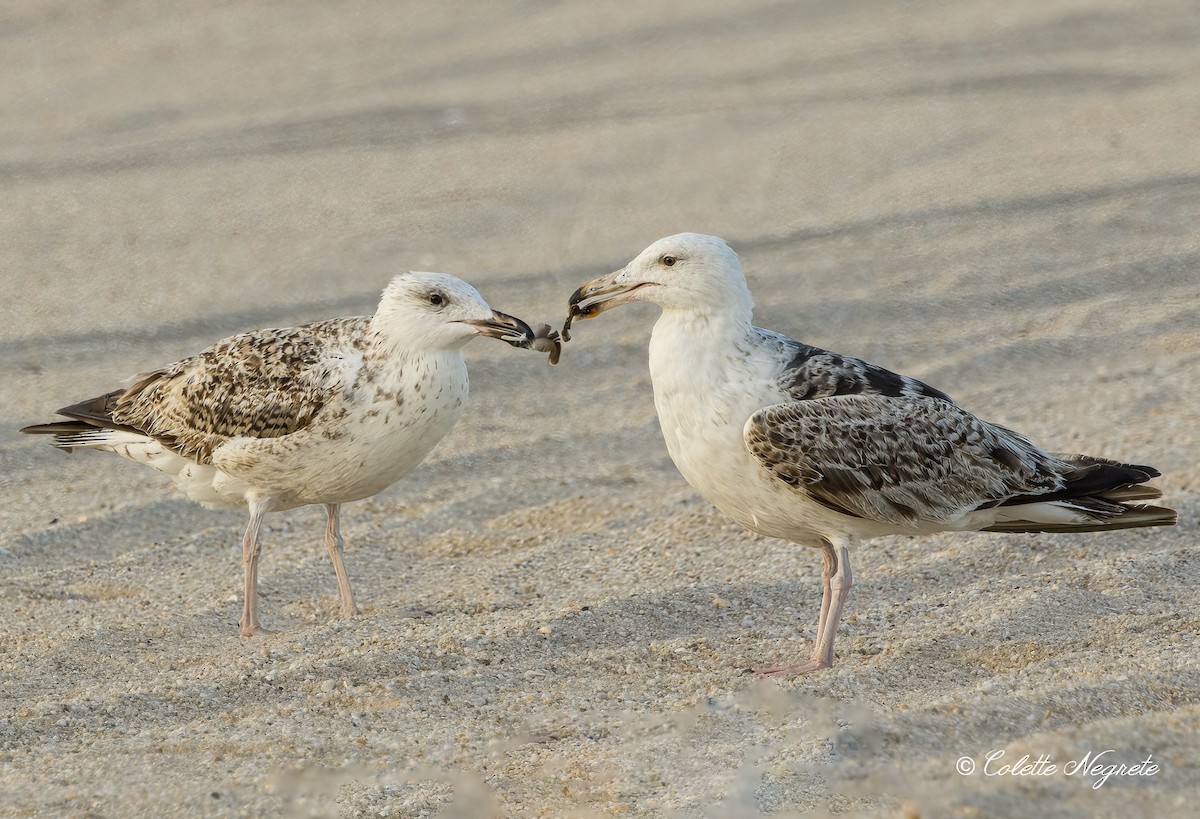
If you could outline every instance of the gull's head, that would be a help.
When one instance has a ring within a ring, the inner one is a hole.
[[[710,314],[745,311],[747,319],[752,305],[737,255],[723,240],[717,237],[693,233],[680,233],[654,242],[623,268],[587,283],[578,289],[570,298],[570,316],[589,318],[616,306],[634,301],[652,302],[667,310],[679,310]]]
[[[458,349],[474,338],[481,335],[500,339],[516,347],[529,347],[535,335],[530,327],[518,318],[492,309],[474,287],[462,280],[450,275],[426,272],[408,272],[395,276],[385,290],[373,322],[381,331],[426,349]]]

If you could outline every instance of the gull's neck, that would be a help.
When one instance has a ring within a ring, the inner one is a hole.
[[[370,353],[381,359],[401,362],[407,360],[432,359],[440,360],[451,359],[462,359],[462,349],[470,338],[465,336],[459,343],[441,344],[430,347],[430,340],[414,330],[409,324],[388,314],[382,308],[371,319],[369,325]]]
[[[375,383],[377,395],[394,393],[398,400],[403,395],[403,404],[433,407],[435,411],[423,417],[420,423],[433,425],[430,429],[441,429],[433,441],[447,432],[461,413],[469,391],[469,381],[461,344],[428,346],[429,339],[416,338],[412,333],[397,332],[397,327],[373,321],[369,326],[367,342],[363,351],[363,364],[358,373],[358,380]]]
[[[671,458],[687,480],[705,494],[718,491],[709,485],[711,474],[732,474],[738,464],[727,462],[732,453],[745,452],[739,441],[744,420],[758,408],[756,391],[745,387],[762,379],[756,356],[749,310],[688,310],[666,309],[653,328],[650,345],[649,366],[660,427]]]
[[[657,395],[681,397],[709,392],[714,385],[737,379],[752,354],[752,327],[750,306],[734,305],[719,309],[665,309],[653,328],[650,344],[650,371]]]
[[[726,351],[745,347],[753,332],[751,304],[734,304],[715,308],[665,308],[653,329],[652,342],[656,338],[674,337],[695,348],[716,352]]]

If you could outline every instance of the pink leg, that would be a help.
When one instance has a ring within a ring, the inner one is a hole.
[[[343,619],[348,619],[360,613],[355,603],[343,560],[344,543],[340,531],[340,517],[338,504],[326,504],[328,522],[325,534],[325,545],[332,561],[338,582],[341,605],[340,614]]]
[[[266,510],[265,505],[257,501],[250,501],[250,518],[243,539],[244,589],[244,603],[242,616],[240,620],[242,636],[252,636],[269,632],[261,626],[257,614],[257,578],[258,562],[261,551],[261,545],[258,540],[260,526]]]
[[[822,545],[823,555],[823,597],[814,650],[810,661],[798,665],[756,669],[755,674],[777,676],[801,674],[832,667],[834,656],[834,642],[846,599],[852,585],[852,579],[847,544],[841,543],[835,548],[829,541]]]
[[[822,547],[822,583],[823,593],[815,641],[815,645],[820,643],[826,628],[832,597],[832,578],[836,571],[838,563],[836,554],[830,546],[827,544]]]

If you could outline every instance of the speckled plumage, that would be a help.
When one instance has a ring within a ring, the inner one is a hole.
[[[32,426],[22,431],[54,435],[52,443],[62,449],[90,448],[114,452],[165,473],[186,496],[209,507],[247,507],[251,517],[243,542],[246,593],[241,624],[244,635],[260,632],[256,609],[258,530],[264,513],[317,503],[325,505],[329,518],[325,542],[338,577],[343,617],[357,612],[342,560],[338,505],[377,494],[414,469],[461,417],[468,395],[468,377],[460,348],[480,333],[528,348],[534,334],[522,321],[492,310],[473,287],[454,277],[427,272],[397,275],[388,287],[374,316],[331,319],[286,329],[267,329],[232,336],[191,357],[135,377],[129,387],[60,410],[70,421]]]
[[[372,344],[370,317],[351,317],[323,321],[288,329],[267,329],[231,336],[195,356],[137,377],[132,385],[117,396],[110,414],[114,423],[147,433],[179,454],[203,464],[211,463],[213,450],[233,437],[276,438],[300,431],[314,422],[327,404],[336,406],[344,394],[354,395],[373,371],[364,364]],[[364,362],[351,373],[345,365],[351,359]]]
[[[775,478],[806,493],[811,499],[843,514],[903,527],[932,523],[950,523],[992,501],[1061,487],[1068,466],[1019,437],[975,418],[955,405],[928,397],[912,397],[901,400],[866,394],[772,405],[752,414],[744,430],[747,447]]]
[[[851,581],[848,548],[851,541],[891,534],[930,534],[946,531],[1088,531],[1175,523],[1173,510],[1131,503],[1161,495],[1143,483],[1160,474],[1153,468],[1091,457],[1053,455],[1012,430],[975,417],[938,389],[864,361],[822,350],[751,324],[753,304],[736,255],[720,238],[682,233],[656,242],[621,270],[583,285],[571,298],[571,316],[589,318],[626,301],[649,301],[663,308],[651,337],[649,362],[657,412],[668,451],[684,477],[718,508],[751,530],[822,549],[824,594],[816,648],[811,662],[767,672],[805,672],[832,664],[833,637]]]

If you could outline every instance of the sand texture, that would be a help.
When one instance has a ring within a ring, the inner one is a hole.
[[[800,816],[1113,817],[1194,815],[1200,792],[1200,12],[1193,2],[1074,0],[1000,2],[647,2],[168,3],[32,0],[0,5],[0,673],[0,816],[707,817]],[[633,305],[577,325],[560,364],[483,339],[468,347],[472,400],[462,421],[417,471],[384,494],[344,509],[347,565],[364,614],[341,622],[318,507],[271,515],[264,531],[261,614],[274,636],[239,637],[242,513],[196,507],[153,471],[107,454],[64,455],[16,429],[238,331],[369,312],[390,275],[404,269],[444,270],[472,281],[496,309],[560,324],[572,289],[623,264],[654,239],[683,230],[720,234],[742,255],[761,325],[925,379],[983,417],[1020,430],[1049,448],[1154,464],[1180,526],[1102,534],[880,538],[854,550],[854,579],[834,669],[796,680],[759,680],[742,668],[802,660],[811,650],[821,592],[818,553],[744,532],[705,503],[673,469],[657,427],[645,354],[654,308]],[[1110,749],[1106,762],[1159,764],[1155,775],[1114,777],[958,774],[955,760],[998,751],[1063,764]]]

